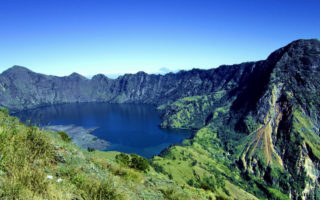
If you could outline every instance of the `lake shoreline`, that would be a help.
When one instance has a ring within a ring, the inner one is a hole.
[[[43,127],[44,129],[59,132],[66,132],[71,139],[72,137],[72,143],[73,143],[80,147],[84,149],[88,149],[88,148],[92,149],[101,150],[101,151],[106,150],[106,148],[110,146],[110,143],[108,141],[101,139],[91,133],[100,127],[95,127],[87,129],[84,128],[84,127],[72,125],[50,125],[52,126],[47,126]]]
[[[58,132],[61,131],[66,132],[76,145],[84,149],[95,149],[103,151],[118,151],[128,153],[134,153],[147,158],[155,156],[172,144],[180,144],[185,139],[189,138],[193,131],[185,129],[173,129],[163,128],[158,125],[161,123],[161,113],[153,105],[139,104],[124,104],[104,103],[74,103],[58,105],[54,105],[35,109],[27,110],[15,114],[22,122],[26,123],[35,124],[43,128]]]

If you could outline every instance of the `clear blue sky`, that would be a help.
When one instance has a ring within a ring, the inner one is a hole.
[[[210,68],[217,67],[222,64],[231,64],[264,59],[274,50],[294,40],[301,38],[320,38],[320,0],[169,0],[4,0],[0,0],[0,72],[14,65],[20,65],[25,66],[36,72],[58,75],[67,75],[75,71],[84,75],[92,75],[97,73],[112,74],[130,73],[142,70],[148,72],[158,72],[162,67],[172,70],[198,68]]]

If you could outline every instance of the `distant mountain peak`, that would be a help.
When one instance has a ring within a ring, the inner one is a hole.
[[[67,77],[69,77],[83,79],[88,79],[86,77],[78,73],[74,72]]]
[[[29,69],[23,66],[17,65],[15,65],[10,68],[12,69],[18,69],[29,70]]]
[[[290,45],[295,44],[299,44],[314,43],[320,43],[320,40],[316,38],[311,38],[313,39],[301,39],[295,40],[290,43],[288,44]]]
[[[282,58],[286,59],[285,60],[281,60],[285,63],[288,58],[309,57],[311,57],[314,55],[320,54],[320,40],[316,39],[300,39],[294,41],[283,47],[275,51],[268,56],[267,60],[272,62],[276,62],[280,60]]]
[[[103,79],[107,80],[110,79],[108,77],[103,74],[99,73],[101,74],[97,74],[92,77],[91,80],[105,80]]]
[[[3,72],[30,72],[32,71],[27,68],[23,66],[15,65],[5,71]]]
[[[140,75],[147,75],[147,73],[143,71],[139,71],[135,74]]]
[[[299,52],[301,53],[307,51],[309,51],[313,49],[320,51],[320,40],[316,39],[300,39],[292,42],[285,47],[284,48],[288,50],[294,50],[292,49],[300,50],[304,50]]]

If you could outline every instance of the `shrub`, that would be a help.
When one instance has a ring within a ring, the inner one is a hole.
[[[194,186],[194,182],[193,179],[191,179],[187,181],[187,184],[190,186]]]
[[[119,200],[123,199],[123,197],[114,186],[111,180],[106,179],[102,180],[86,177],[88,176],[76,176],[77,177],[76,179],[78,180],[73,180],[74,183],[77,187],[78,188],[82,190],[83,192],[82,194],[78,194],[84,199],[88,199],[103,200],[107,199],[108,200]]]
[[[87,147],[87,151],[90,152],[92,152],[96,150],[96,149],[89,147]]]
[[[191,166],[195,166],[197,164],[197,160],[194,160],[191,164]]]
[[[137,169],[141,171],[147,171],[149,168],[149,164],[147,160],[146,159],[135,154],[130,154],[131,158],[130,167],[133,168]]]
[[[62,138],[61,139],[66,142],[71,142],[72,141],[72,137],[71,139],[66,132],[64,132],[60,131],[59,133],[58,131],[58,135]]]
[[[49,141],[48,135],[41,131],[35,127],[26,127],[22,125],[14,124],[14,118],[8,118],[6,123],[1,122],[0,126],[6,131],[0,132],[0,142],[1,140],[0,151],[1,159],[0,166],[0,170],[6,173],[1,178],[0,199],[31,199],[34,195],[41,196],[46,195],[48,190],[48,182],[46,178],[46,174],[44,169],[54,162],[54,154],[53,147]]]
[[[118,163],[122,164],[126,166],[129,166],[130,160],[130,158],[127,154],[123,153],[119,153],[121,154],[116,155],[116,157],[115,157]]]
[[[100,171],[96,169],[94,165],[90,167],[82,162],[91,161],[81,153],[81,158],[77,155],[73,161],[66,163],[57,163],[56,159],[57,151],[54,144],[56,139],[53,135],[57,136],[56,133],[48,132],[31,125],[27,126],[21,123],[15,118],[6,116],[6,113],[0,111],[0,199],[89,199],[102,200],[106,199],[119,200],[124,199],[124,194],[120,194],[119,190],[114,186],[112,177],[100,176]],[[66,133],[60,133],[59,137],[67,139]],[[50,174],[53,178],[47,178]],[[63,181],[57,182],[58,178]],[[71,150],[66,148],[64,150]]]
[[[229,200],[229,199],[225,197],[218,195],[220,196],[216,196],[216,200]]]
[[[205,177],[201,180],[200,184],[200,188],[205,189],[203,190],[208,190],[215,191],[216,187],[216,181],[214,177],[210,176],[211,177]]]
[[[175,188],[166,188],[164,189],[160,189],[161,192],[165,198],[165,199],[172,200],[184,200],[189,199],[187,195],[181,192],[180,192]]]
[[[152,165],[156,172],[160,173],[164,173],[164,171],[163,166],[156,163],[152,163]]]
[[[135,154],[130,154],[130,156],[124,153],[121,153],[115,156],[117,162],[125,166],[136,169],[142,171],[147,171],[149,168],[149,164],[147,160],[146,159]]]
[[[0,106],[0,111],[4,113],[6,117],[7,115],[8,117],[9,111],[7,109]]]

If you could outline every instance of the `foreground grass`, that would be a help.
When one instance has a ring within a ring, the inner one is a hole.
[[[225,152],[219,145],[218,140],[210,127],[202,128],[192,141],[186,140],[182,146],[175,146],[168,149],[163,157],[157,156],[147,162],[141,157],[134,155],[128,155],[117,152],[104,152],[92,150],[88,151],[75,146],[65,134],[41,130],[37,127],[24,125],[16,118],[9,116],[6,110],[0,110],[0,199],[66,199],[123,200],[128,199],[161,200],[244,199],[255,199],[257,198],[243,190],[246,186],[241,184],[241,178],[238,171],[233,167]]]
[[[0,148],[0,198],[3,199],[123,199],[123,195],[114,187],[113,182],[110,176],[99,177],[95,174],[91,172],[85,172],[85,165],[76,168],[67,147],[69,144],[62,141],[57,134],[39,130],[39,128],[32,126],[28,127],[22,124],[15,118],[8,116],[7,112],[0,112],[0,113],[0,139],[1,143]],[[78,155],[74,157],[78,159],[83,158],[84,163],[85,157],[81,152],[74,148]]]
[[[60,133],[45,131],[33,126],[27,126],[21,123],[18,119],[9,116],[5,110],[0,110],[0,199],[92,199],[96,200],[103,199],[111,200],[134,199],[148,199],[152,200],[163,199],[181,200],[196,199],[215,199],[214,193],[187,185],[175,180],[170,180],[166,174],[160,173],[155,170],[151,167],[144,171],[135,169],[136,165],[121,163],[116,159],[119,152],[111,152],[89,151],[81,149],[74,145]],[[137,156],[131,155],[131,160],[141,160]]]

